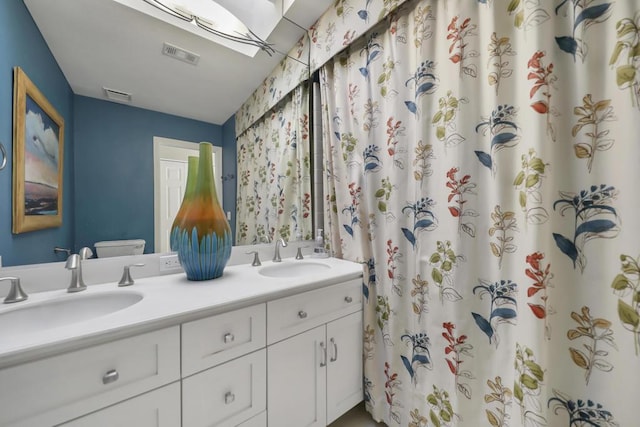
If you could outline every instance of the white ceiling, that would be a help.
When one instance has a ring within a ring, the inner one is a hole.
[[[141,11],[155,9],[141,0],[23,0],[75,94],[106,100],[103,87],[133,94],[129,105],[221,125],[234,114],[305,32],[329,6],[333,0],[219,0],[251,28],[252,23],[272,19],[269,25],[261,25],[262,28],[275,28],[269,35],[261,34],[279,52],[270,57],[261,50],[253,58],[236,52],[208,39],[208,33],[196,28],[185,30],[183,22],[176,19],[183,29]],[[162,54],[162,46],[166,42],[200,55],[199,63],[195,66]],[[172,21],[168,15],[161,18]]]

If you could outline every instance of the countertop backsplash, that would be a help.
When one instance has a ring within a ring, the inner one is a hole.
[[[131,269],[131,274],[134,279],[180,273],[181,268],[161,268],[162,261],[168,256],[176,256],[176,253],[163,253],[105,258],[93,258],[83,261],[82,267],[84,282],[88,285],[92,285],[119,281],[122,275],[124,266],[143,262],[144,266]],[[61,262],[46,263],[7,267],[0,267],[0,277],[19,277],[24,291],[28,294],[67,288],[71,277],[71,272],[65,268],[65,261]],[[274,254],[275,243],[265,243],[256,245],[240,246],[234,246],[227,266],[246,264],[250,266],[253,260],[253,254],[246,254],[251,251],[258,251],[261,262],[270,261]],[[302,252],[305,258],[311,257],[314,241],[289,241],[287,247],[280,248],[281,258],[290,258],[296,255],[298,247],[302,247]],[[9,290],[9,285],[0,287],[0,297],[4,298]]]

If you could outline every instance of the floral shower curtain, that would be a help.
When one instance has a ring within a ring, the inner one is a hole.
[[[304,84],[294,90],[291,95],[238,137],[237,142],[238,175],[236,231],[236,244],[241,245],[269,242],[279,237],[289,240],[301,236],[304,240],[312,237],[310,160],[309,137],[309,92]]]
[[[374,418],[392,426],[638,426],[636,387],[640,378],[640,196],[638,191],[640,147],[636,140],[640,130],[640,2],[595,0],[425,1],[410,1],[321,69],[326,205],[325,229],[336,256],[364,263],[365,327],[364,333],[365,403]]]

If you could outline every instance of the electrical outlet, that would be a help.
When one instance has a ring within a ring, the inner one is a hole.
[[[171,255],[160,256],[159,261],[160,261],[159,268],[160,272],[176,272],[183,271],[179,261],[177,254],[169,254]]]

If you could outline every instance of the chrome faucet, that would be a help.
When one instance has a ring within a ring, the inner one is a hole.
[[[83,280],[82,269],[82,261],[92,256],[93,254],[91,250],[87,247],[83,247],[78,254],[70,255],[65,264],[65,268],[72,271],[71,281],[69,286],[66,291],[70,293],[84,291],[87,287]]]
[[[27,300],[28,296],[21,287],[20,283],[20,279],[16,277],[4,277],[0,279],[1,282],[7,280],[11,282],[11,287],[9,292],[4,300],[4,303],[13,303],[22,301]]]
[[[287,247],[287,243],[285,242],[283,238],[280,238],[276,240],[275,247],[275,251],[274,256],[272,261],[275,262],[281,262],[280,250],[280,245],[283,247]]]

